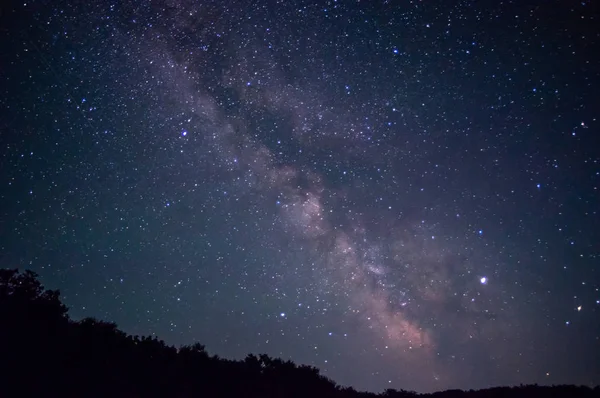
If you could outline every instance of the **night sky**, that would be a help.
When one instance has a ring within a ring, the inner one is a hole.
[[[59,288],[74,320],[89,316],[116,322],[128,334],[155,335],[173,345],[204,343],[210,354],[239,359],[250,353],[262,353],[316,366],[338,383],[372,391],[393,388],[420,391],[525,384],[599,384],[600,376],[600,11],[593,1],[216,1],[14,1],[1,7],[0,28],[0,266],[35,270],[47,288]]]

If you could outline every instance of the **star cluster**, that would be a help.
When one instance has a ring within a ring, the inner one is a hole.
[[[599,162],[599,15],[593,2],[501,2],[494,4],[460,1],[199,2],[183,0],[114,3],[99,0],[88,2],[26,2],[2,10],[3,32],[0,204],[2,266],[28,268],[38,272],[48,287],[60,288],[73,317],[93,316],[113,321],[130,334],[154,334],[173,344],[203,343],[212,354],[235,359],[259,351],[313,365],[341,384],[377,391],[390,387],[423,391],[532,383],[599,384],[600,345],[598,256]]]

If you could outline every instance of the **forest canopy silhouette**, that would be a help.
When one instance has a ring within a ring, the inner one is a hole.
[[[320,374],[319,369],[263,355],[249,355],[242,361],[229,360],[209,355],[200,343],[176,348],[155,337],[131,336],[118,329],[116,324],[89,318],[74,322],[69,318],[67,307],[61,302],[59,291],[45,290],[34,272],[0,268],[0,396],[121,397],[371,397],[399,397],[432,396],[441,398],[454,397],[600,397],[600,389],[581,386],[537,386],[501,387],[475,391],[452,390],[430,394],[419,394],[409,391],[387,390],[379,394],[357,391],[352,388],[339,386],[335,382]]]

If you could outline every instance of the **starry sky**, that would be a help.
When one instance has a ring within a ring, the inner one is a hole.
[[[127,333],[158,336],[174,346],[200,341],[211,354],[238,359],[249,353],[264,353],[316,366],[338,383],[372,391],[390,388],[428,391],[530,383],[600,384],[600,234],[599,229],[600,135],[600,13],[593,1],[232,1],[153,0],[145,1],[13,1],[0,9],[0,259],[3,267],[34,270],[48,288],[59,288],[74,320],[88,315],[115,322]]]

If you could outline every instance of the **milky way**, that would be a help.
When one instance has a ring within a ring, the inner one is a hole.
[[[175,1],[115,4],[105,1],[45,4],[35,2],[7,7],[2,16],[7,37],[2,64],[2,266],[29,268],[39,273],[47,287],[60,288],[74,318],[89,316],[112,320],[130,334],[154,334],[175,345],[201,341],[212,354],[235,359],[262,352],[317,366],[338,383],[375,391],[391,387],[422,391],[526,383],[598,383],[600,345],[598,255],[598,98],[599,80],[597,12],[589,2],[483,6],[466,2],[275,2],[243,3]]]

